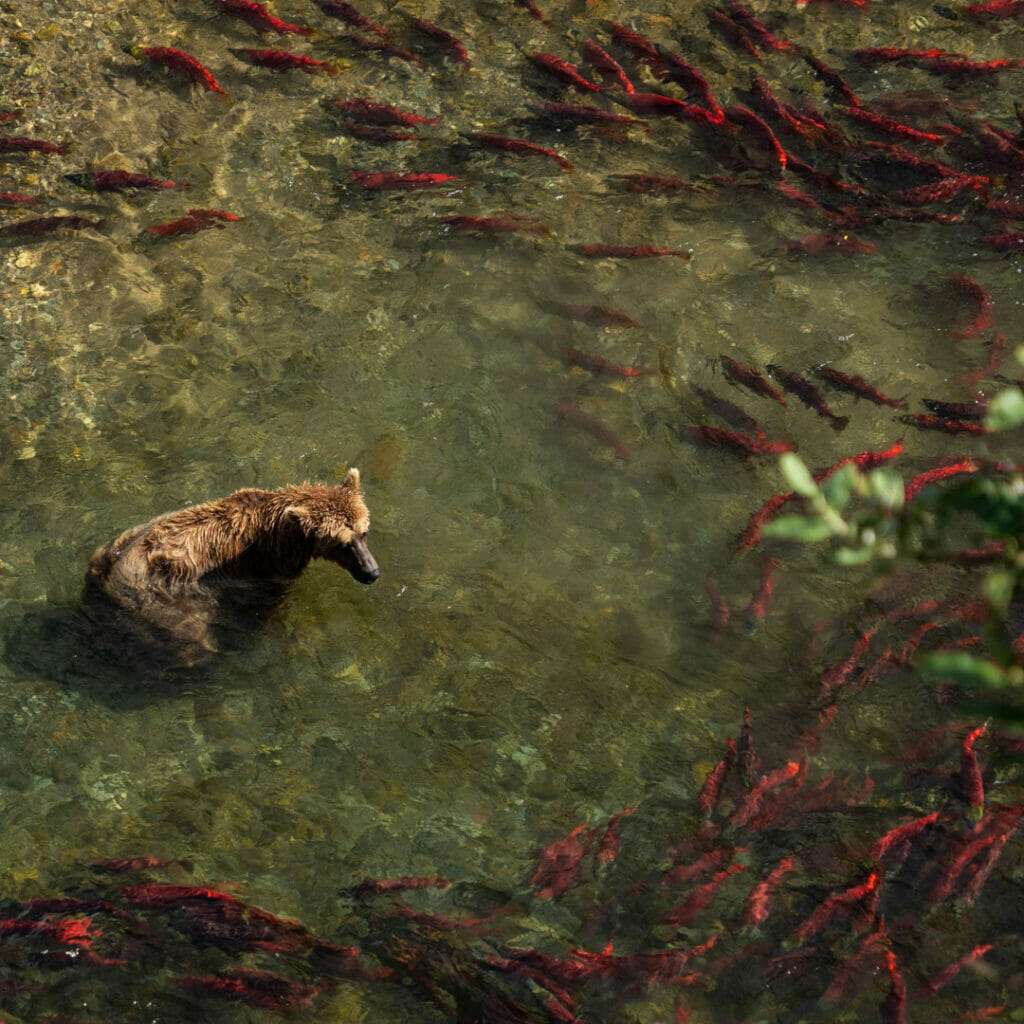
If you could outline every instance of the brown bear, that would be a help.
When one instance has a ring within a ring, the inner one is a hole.
[[[172,647],[176,661],[192,666],[217,647],[211,626],[226,624],[239,610],[256,622],[284,597],[288,582],[298,577],[312,558],[323,558],[343,566],[359,583],[373,583],[381,572],[366,543],[369,516],[361,491],[359,470],[352,468],[339,486],[306,483],[274,490],[243,489],[221,499],[170,513],[128,530],[93,555],[86,576],[84,602],[91,619],[110,612],[140,640]]]

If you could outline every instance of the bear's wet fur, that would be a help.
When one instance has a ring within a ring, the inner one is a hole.
[[[358,582],[373,583],[381,572],[366,543],[370,517],[363,499],[358,469],[351,469],[339,486],[306,483],[274,490],[243,489],[221,499],[169,513],[128,530],[93,555],[86,577],[83,606],[92,620],[108,630],[112,619],[146,647],[158,646],[171,652],[175,661],[194,666],[217,647],[213,627],[225,625],[249,631],[284,597],[289,582],[298,577],[312,558],[323,558],[343,566]]]

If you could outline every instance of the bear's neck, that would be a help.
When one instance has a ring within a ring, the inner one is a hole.
[[[279,491],[238,492],[242,494],[252,494],[252,504],[246,503],[240,511],[240,534],[246,541],[236,555],[223,563],[220,568],[231,578],[270,579],[294,579],[305,569],[313,554],[314,541],[306,535],[294,517],[286,513],[287,508],[294,504],[295,497],[289,488]]]

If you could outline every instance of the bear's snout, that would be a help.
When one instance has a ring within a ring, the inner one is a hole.
[[[347,566],[354,579],[365,584],[371,584],[379,578],[381,573],[379,566],[364,540],[360,539],[352,542],[349,547],[353,557],[353,565]]]
[[[356,577],[358,581],[367,584],[375,582],[380,577],[380,567],[375,565],[373,568],[368,570]]]
[[[339,545],[327,552],[324,557],[345,568],[356,581],[366,584],[370,584],[376,581],[381,575],[379,565],[367,546],[365,539],[357,538],[346,544]]]

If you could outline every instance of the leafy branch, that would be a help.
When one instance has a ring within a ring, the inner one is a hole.
[[[968,479],[929,482],[908,495],[902,478],[887,465],[864,472],[855,463],[846,463],[825,479],[816,479],[798,455],[788,452],[780,457],[780,471],[793,492],[805,500],[804,513],[779,516],[764,527],[762,536],[807,543],[830,543],[830,559],[841,567],[872,564],[884,571],[905,560],[929,564],[974,561],[990,565],[979,587],[989,609],[989,626],[986,635],[987,657],[980,657],[963,651],[931,653],[920,657],[916,665],[924,678],[988,692],[1012,691],[1018,699],[1024,680],[1021,658],[1024,644],[1010,640],[1009,617],[1014,604],[1024,601],[1024,475],[1014,467],[998,467],[998,473],[986,472],[980,463],[965,462]],[[996,394],[986,411],[985,425],[999,432],[1024,427],[1024,392],[1015,385]],[[1024,705],[995,696],[984,703],[986,711],[1008,723],[1024,724]],[[962,538],[980,546],[966,548],[956,542]],[[1024,347],[1016,356],[1024,364]]]

